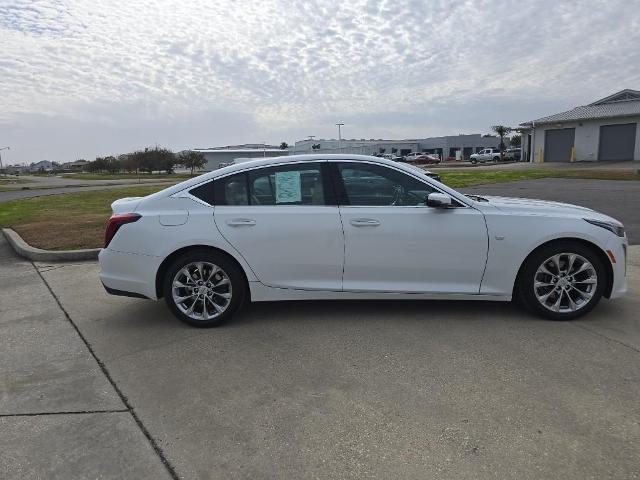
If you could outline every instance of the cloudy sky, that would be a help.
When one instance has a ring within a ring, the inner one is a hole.
[[[336,137],[335,122],[344,121],[344,138],[411,138],[445,134],[486,133],[492,124],[514,124],[590,102],[624,88],[640,89],[640,0],[574,1],[437,0],[338,1],[119,0],[0,0],[0,145],[12,147],[2,158],[9,163],[46,159],[61,161],[121,153],[156,143],[175,149],[253,142],[292,142],[310,135],[327,138]]]

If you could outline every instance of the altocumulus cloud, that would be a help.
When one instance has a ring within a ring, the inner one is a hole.
[[[0,0],[0,143],[12,145],[11,159],[28,161],[46,158],[57,160],[117,152],[157,142],[175,148],[237,142],[291,140],[310,134],[333,137],[335,120],[347,122],[346,137],[404,137],[485,131],[494,123],[512,124],[583,103],[624,88],[640,88],[640,0],[586,1],[360,1],[186,1]]]

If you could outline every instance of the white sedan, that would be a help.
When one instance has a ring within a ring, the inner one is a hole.
[[[230,318],[247,301],[346,299],[440,299],[509,301],[515,298],[542,317],[558,320],[575,318],[592,310],[603,296],[612,299],[624,295],[627,239],[621,222],[587,208],[545,201],[464,195],[424,175],[417,168],[380,158],[355,155],[299,155],[255,160],[232,165],[186,181],[149,196],[116,200],[106,231],[105,246],[100,252],[101,280],[108,293],[164,300],[178,318],[193,326],[215,326]]]

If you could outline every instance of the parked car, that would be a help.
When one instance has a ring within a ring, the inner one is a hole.
[[[236,164],[201,175],[145,197],[123,198],[112,203],[113,214],[107,224],[104,247],[100,252],[100,278],[108,293],[153,299],[164,298],[169,309],[183,322],[200,327],[216,326],[232,317],[245,302],[335,299],[443,299],[509,301],[514,298],[539,315],[556,321],[580,317],[595,307],[602,297],[617,298],[626,292],[625,272],[627,239],[621,222],[584,207],[545,201],[495,197],[466,196],[430,178],[414,166],[369,156],[320,154],[267,158]]]
[[[411,153],[404,158],[407,163],[418,164],[437,164],[441,163],[441,159],[437,154],[417,153]]]
[[[403,157],[398,156],[394,154],[382,154],[378,156],[380,157],[378,158],[384,158],[393,161],[403,161]]]
[[[485,148],[479,152],[471,155],[470,157],[470,161],[472,164],[489,162],[491,161],[496,162],[500,161],[500,149],[494,148]]]
[[[436,173],[425,169],[417,165],[408,163],[406,165],[411,168],[412,168],[421,173],[435,180],[440,182],[441,181],[440,176]]]
[[[521,148],[508,148],[505,152],[505,159],[512,161],[520,161],[521,159]]]

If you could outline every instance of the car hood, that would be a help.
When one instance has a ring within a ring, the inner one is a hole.
[[[589,208],[565,203],[523,198],[516,198],[492,196],[481,196],[486,202],[476,202],[480,209],[484,206],[490,206],[500,211],[505,214],[516,215],[535,215],[557,217],[588,218],[614,222],[620,224],[622,223],[616,219],[609,216],[593,210]]]
[[[614,218],[589,208],[566,203],[534,199],[491,196],[479,196],[488,201],[475,201],[481,210],[483,206],[490,206],[506,214],[521,215],[537,215],[559,217],[588,218],[614,222],[623,225],[620,221]]]
[[[556,213],[562,212],[583,214],[586,212],[594,212],[591,208],[584,207],[565,203],[525,198],[517,198],[493,196],[483,196],[491,205],[505,212]]]

